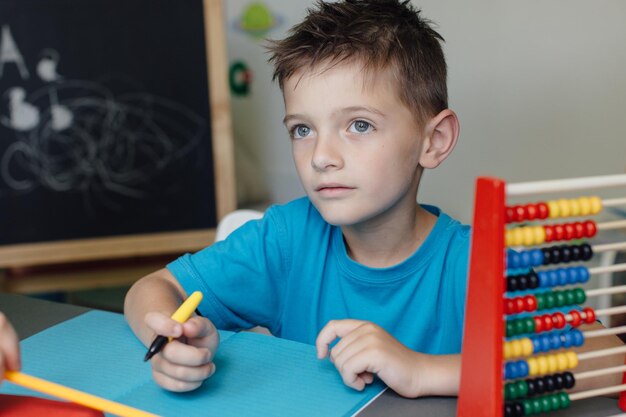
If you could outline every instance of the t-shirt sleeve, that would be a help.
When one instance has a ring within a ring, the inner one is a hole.
[[[237,330],[249,328],[260,325],[275,331],[282,308],[282,295],[284,291],[286,271],[290,262],[289,254],[285,251],[286,230],[280,214],[271,207],[262,219],[250,221],[231,233],[226,240],[218,242],[194,254],[186,254],[166,266],[170,270],[188,294],[194,291],[201,291],[205,297],[199,307],[201,314],[210,319],[219,329],[230,330]]]

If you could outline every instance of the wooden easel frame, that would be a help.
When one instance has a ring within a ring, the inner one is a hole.
[[[82,239],[54,242],[46,242],[0,246],[0,268],[9,268],[121,258],[144,256],[184,252],[197,250],[212,243],[215,237],[215,229],[200,230]],[[216,211],[218,220],[236,208],[236,198],[234,164],[234,149],[228,85],[226,42],[225,36],[223,0],[203,0],[204,14],[205,37],[211,119],[216,202]]]

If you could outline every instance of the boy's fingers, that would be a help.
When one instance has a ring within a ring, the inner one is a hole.
[[[145,317],[145,321],[146,325],[152,329],[156,334],[176,338],[182,336],[183,332],[183,328],[181,324],[164,314],[159,312],[148,312]]]
[[[335,339],[343,337],[362,325],[365,322],[358,320],[347,319],[343,320],[333,320],[328,322],[318,335],[316,341],[317,355],[320,359],[327,356],[329,346]]]
[[[166,360],[174,364],[186,366],[202,366],[211,362],[214,353],[209,349],[205,347],[196,347],[174,340],[166,345],[161,352],[162,357]]]

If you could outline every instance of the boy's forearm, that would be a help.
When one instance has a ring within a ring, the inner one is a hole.
[[[420,385],[415,396],[454,396],[458,395],[460,381],[461,363],[461,354],[447,355],[435,355],[419,354],[419,361],[416,372],[419,372],[419,377]]]
[[[127,293],[124,303],[124,313],[127,321],[134,332],[141,341],[146,345],[152,342],[155,333],[145,325],[144,318],[148,312],[161,312],[169,316],[179,307],[185,296],[184,291],[167,270],[163,269],[150,274],[136,282]]]

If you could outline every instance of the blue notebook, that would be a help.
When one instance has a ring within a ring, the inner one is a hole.
[[[385,385],[378,381],[359,392],[345,386],[333,365],[327,360],[317,360],[314,346],[254,333],[221,332],[221,344],[215,359],[217,372],[198,389],[188,393],[172,393],[161,388],[153,381],[149,364],[142,361],[147,349],[136,339],[121,314],[99,311],[91,311],[28,338],[21,343],[23,372],[162,416],[265,416],[349,416],[355,414],[385,390]],[[45,396],[5,381],[0,387],[0,393]]]

